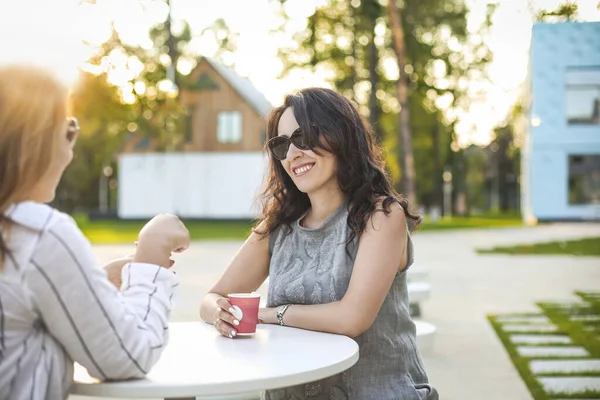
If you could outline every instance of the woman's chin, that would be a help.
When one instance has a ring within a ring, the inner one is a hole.
[[[53,192],[47,194],[40,202],[43,203],[49,203],[53,201],[55,199],[56,195],[55,191],[51,191]]]
[[[314,185],[313,185],[308,182],[300,182],[296,181],[295,183],[298,190],[306,194],[311,194],[309,193],[315,190]]]

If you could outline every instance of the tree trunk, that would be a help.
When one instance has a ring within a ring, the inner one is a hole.
[[[388,0],[388,10],[391,26],[393,46],[397,58],[397,62],[399,70],[399,77],[396,85],[398,100],[401,107],[399,115],[399,120],[401,151],[401,162],[403,190],[404,194],[410,202],[414,206],[416,200],[415,177],[415,173],[412,146],[412,134],[410,126],[410,117],[408,99],[408,80],[405,71],[405,46],[404,31],[402,23],[401,14],[395,0]]]
[[[432,133],[433,156],[434,166],[434,196],[433,205],[441,211],[443,208],[443,181],[440,152],[439,135],[440,132],[439,123],[436,118],[436,123],[433,128]]]
[[[171,0],[167,0],[168,12],[167,18],[165,22],[165,30],[167,34],[167,39],[166,43],[168,50],[168,54],[170,58],[173,76],[169,78],[171,78],[174,84],[179,88],[179,82],[176,70],[178,58],[178,53],[175,44],[174,39],[171,28],[172,24]]]
[[[355,89],[356,84],[357,80],[357,72],[356,74],[357,62],[356,53],[358,43],[356,37],[356,29],[357,21],[356,12],[350,1],[348,1],[348,5],[350,13],[350,25],[349,27],[352,32],[351,43],[351,57],[353,61],[353,65],[351,69],[350,83],[351,87],[351,100],[357,103]]]
[[[369,79],[371,87],[371,90],[369,98],[369,122],[372,127],[378,142],[382,142],[383,140],[379,123],[379,107],[377,99],[378,71],[377,69],[379,60],[377,47],[375,43],[375,37],[376,15],[369,15],[370,30],[372,36],[369,45]],[[373,2],[377,0],[369,0]]]
[[[498,164],[499,196],[500,196],[499,207],[502,212],[505,212],[509,210],[509,198],[510,192],[508,182],[509,169],[508,148],[510,139],[505,136],[508,132],[504,132],[502,137],[500,137],[498,141],[499,147],[497,152],[498,158]]]

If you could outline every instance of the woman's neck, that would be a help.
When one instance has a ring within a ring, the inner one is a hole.
[[[334,212],[345,202],[345,197],[339,188],[336,190],[324,190],[313,194],[309,194],[310,203],[311,205],[309,210],[303,221],[303,226],[310,228],[318,227]]]

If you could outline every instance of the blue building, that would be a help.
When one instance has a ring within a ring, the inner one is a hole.
[[[535,24],[533,28],[530,55],[529,86],[529,122],[522,149],[522,211],[526,222],[550,220],[600,220],[600,22],[582,23],[566,22],[553,24],[541,23]]]

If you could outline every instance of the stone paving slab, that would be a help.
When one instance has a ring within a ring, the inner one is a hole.
[[[566,335],[543,335],[537,334],[533,335],[521,334],[516,334],[509,337],[511,341],[516,344],[571,344],[572,342],[571,338]]]
[[[577,346],[517,346],[517,350],[521,356],[526,357],[584,357],[590,355],[583,347]]]
[[[578,313],[581,314],[591,314],[595,312],[595,309],[589,305],[580,304],[571,306],[565,305],[547,304],[554,308],[558,311],[567,314],[569,313],[574,314]]]
[[[567,373],[590,372],[598,372],[600,375],[600,359],[586,359],[584,360],[535,360],[530,362],[530,369],[534,374],[553,373]]]
[[[544,315],[521,316],[517,315],[511,315],[498,317],[495,320],[501,323],[508,323],[519,324],[526,323],[549,324],[550,322],[549,318]]]
[[[600,294],[596,292],[582,292],[581,294],[587,297],[596,299],[600,299]]]
[[[549,324],[503,324],[503,330],[507,332],[542,332],[546,333],[559,331],[558,330],[557,326]]]
[[[567,301],[548,301],[542,302],[545,304],[557,307],[567,308],[580,307],[581,307],[585,308],[590,307],[590,303],[584,300],[574,301],[565,300]]]
[[[592,321],[590,322],[600,321],[600,315],[573,315],[568,318],[575,321]]]
[[[540,377],[538,380],[548,394],[558,393],[582,393],[589,390],[600,391],[600,377]]]

